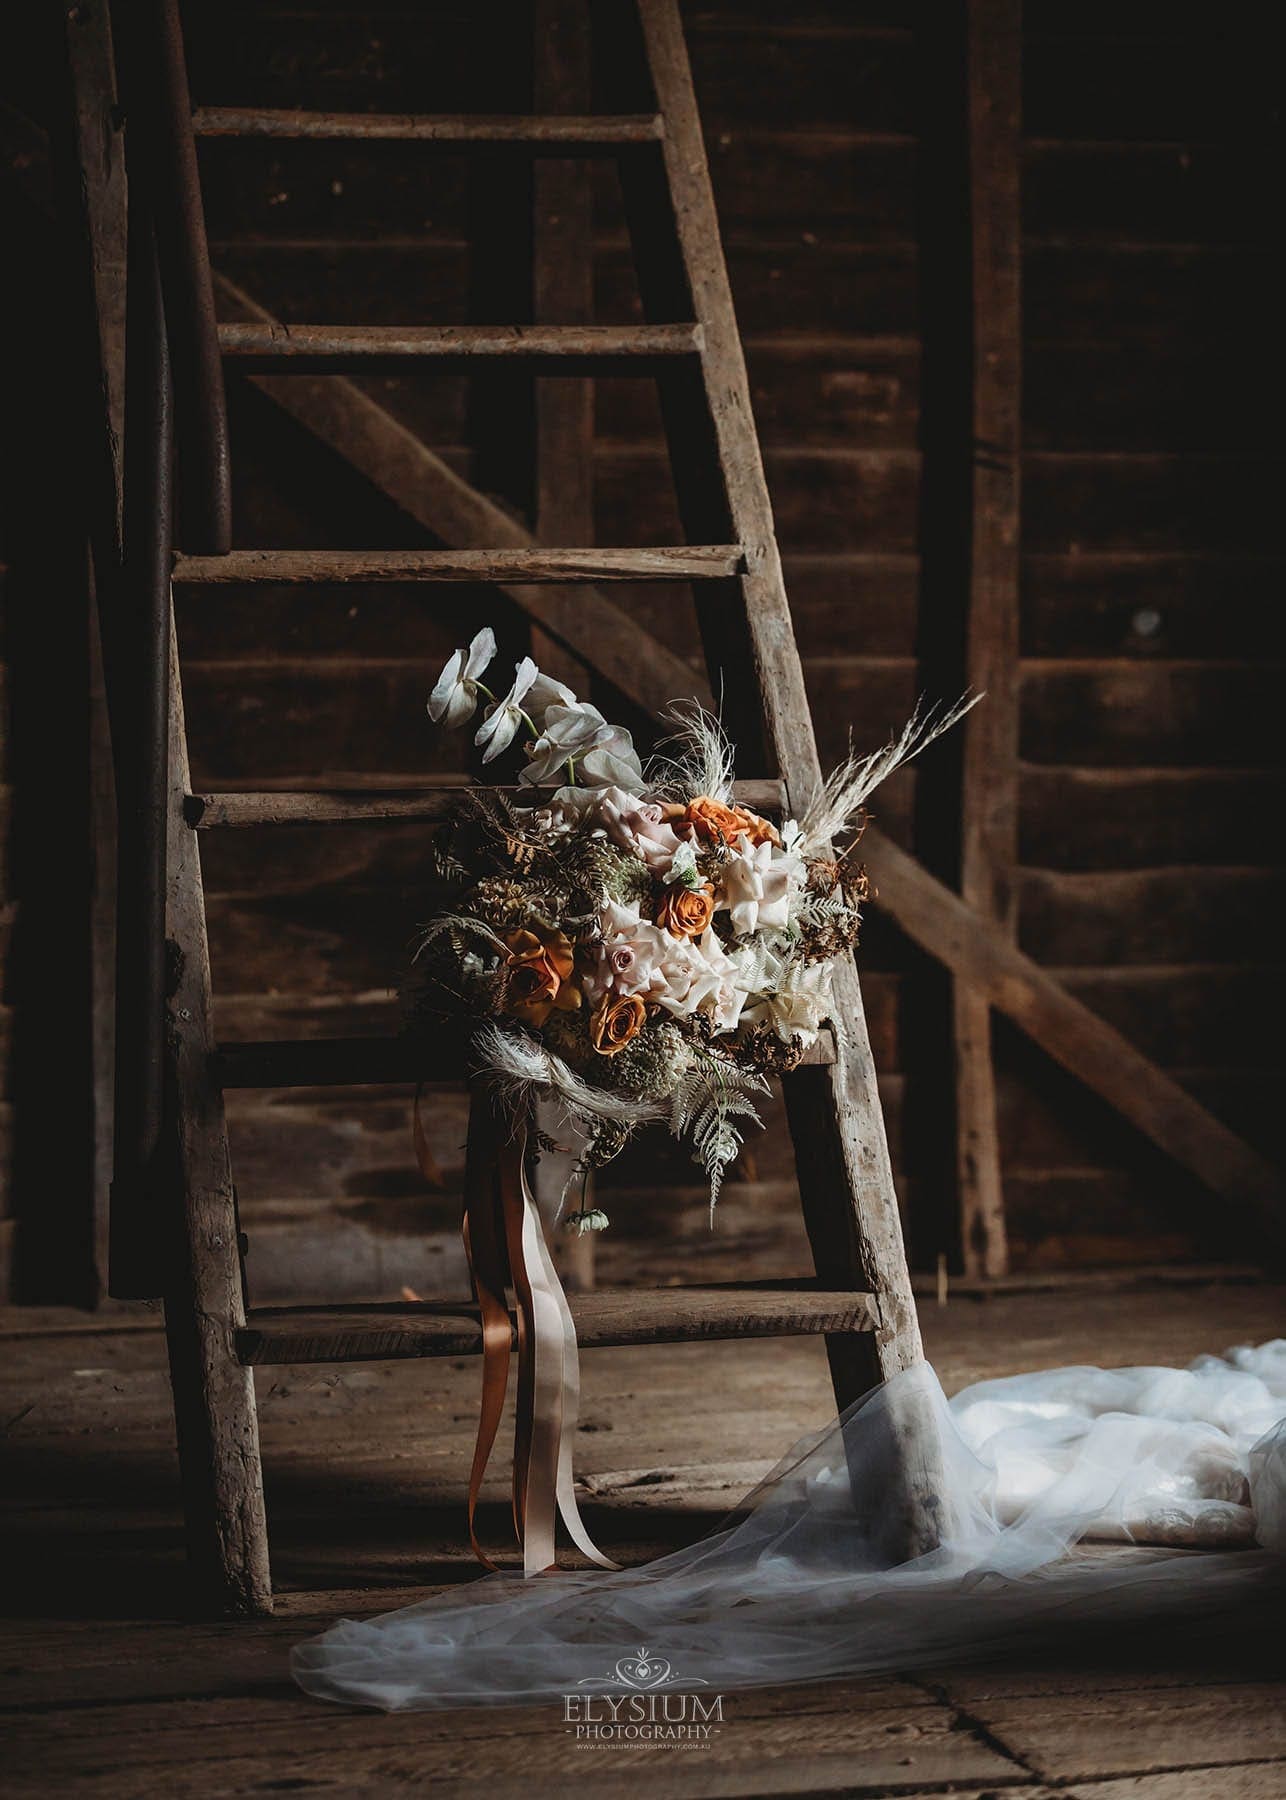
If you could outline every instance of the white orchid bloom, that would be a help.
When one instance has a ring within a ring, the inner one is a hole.
[[[535,662],[528,656],[516,665],[514,682],[508,694],[489,709],[475,736],[475,744],[483,749],[483,764],[489,763],[508,748],[527,716],[522,704],[539,673]]]
[[[641,765],[628,733],[608,723],[597,709],[588,703],[578,702],[573,705],[553,704],[546,709],[543,732],[532,748],[531,759],[519,778],[529,785],[549,785],[562,768],[573,763],[577,780],[591,787],[615,786],[636,794],[644,787]]]
[[[432,721],[454,728],[465,723],[475,712],[480,694],[479,679],[496,654],[497,645],[494,633],[490,627],[485,627],[473,639],[467,652],[458,648],[448,660],[427,702],[428,715]]]
[[[531,748],[531,760],[519,778],[525,783],[540,786],[548,785],[556,774],[570,761],[588,750],[606,724],[596,709],[579,704],[573,705],[552,704],[546,711],[543,732]]]
[[[528,692],[527,712],[534,718],[543,713],[551,706],[576,707],[577,697],[569,687],[539,670]]]
[[[578,777],[583,783],[593,786],[615,786],[638,794],[645,786],[641,762],[633,746],[631,734],[619,727],[607,726],[604,735],[582,758],[577,766]]]

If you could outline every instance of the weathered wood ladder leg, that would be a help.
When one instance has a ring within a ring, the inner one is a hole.
[[[246,1324],[238,1221],[222,1092],[214,1075],[211,980],[197,833],[185,816],[189,769],[177,644],[171,619],[167,919],[168,981],[167,1024],[173,1089],[167,1109],[172,1125],[173,1176],[163,1197],[161,1229],[171,1237],[166,1257],[165,1318],[186,1518],[189,1560],[196,1596],[201,1606],[227,1614],[270,1613],[272,1596],[253,1372],[238,1357],[234,1333]]]
[[[721,242],[686,48],[676,0],[638,0],[649,69],[665,127],[664,158],[682,262],[695,319],[702,329],[701,369],[733,537],[742,546],[746,566],[740,584],[755,684],[764,708],[767,742],[797,814],[821,785],[821,771],[786,594],[745,366]],[[877,1332],[829,1336],[828,1352],[837,1401],[842,1410],[880,1381],[921,1361],[922,1353],[883,1120],[856,968],[848,958],[834,972],[837,1060],[830,1066],[797,1070],[783,1082],[794,1143],[802,1204],[817,1273],[823,1285],[867,1289],[876,1295],[882,1319]],[[916,1404],[901,1426],[905,1491],[896,1505],[907,1549],[936,1541],[936,1457],[933,1431]],[[680,426],[674,406],[666,411],[674,450]],[[711,666],[711,681],[718,691],[719,670]]]

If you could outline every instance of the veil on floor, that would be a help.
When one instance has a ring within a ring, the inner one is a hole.
[[[712,1691],[816,1680],[985,1657],[1061,1640],[1077,1628],[1098,1629],[1224,1611],[1284,1580],[1286,1544],[1286,1338],[1175,1369],[1071,1367],[978,1383],[947,1401],[931,1366],[921,1364],[875,1390],[824,1432],[796,1446],[729,1522],[701,1541],[637,1569],[555,1575],[528,1581],[505,1572],[371,1621],[344,1621],[293,1651],[292,1674],[309,1694],[391,1710],[547,1701],[619,1679],[698,1683]],[[938,1547],[907,1562],[891,1560],[884,1530],[895,1467],[895,1421],[909,1405],[927,1414],[941,1449],[942,1527]],[[1069,1555],[1075,1545],[1105,1541],[1130,1551]]]

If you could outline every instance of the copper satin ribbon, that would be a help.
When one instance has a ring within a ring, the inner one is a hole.
[[[505,1287],[513,1285],[518,1356],[517,1405],[513,1467],[513,1517],[526,1577],[555,1567],[555,1527],[560,1514],[574,1543],[591,1561],[608,1570],[618,1567],[596,1547],[582,1521],[574,1493],[572,1455],[580,1395],[578,1348],[571,1312],[548,1249],[538,1208],[526,1177],[526,1125],[521,1123],[507,1138],[496,1133],[497,1113],[476,1103],[472,1106],[462,1234],[481,1320],[483,1360],[482,1400],[468,1495],[468,1531],[473,1552],[488,1569],[497,1566],[477,1541],[476,1511],[482,1483],[499,1429],[507,1390],[513,1333]]]

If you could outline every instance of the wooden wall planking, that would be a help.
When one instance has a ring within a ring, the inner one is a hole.
[[[1072,975],[1072,986],[1227,1112],[1230,1070],[1263,1089],[1240,1019],[1263,992],[1245,965],[1268,956],[1280,887],[1254,823],[1282,787],[1268,730],[1277,643],[1265,600],[1275,572],[1262,433],[1201,368],[1231,326],[1266,321],[1256,276],[1265,258],[1247,209],[1224,204],[1229,151],[1204,140],[1237,129],[1237,113],[1193,77],[1202,43],[1144,21],[1128,55],[1142,69],[1148,45],[1195,90],[1193,110],[1168,124],[1180,148],[1122,128],[1131,91],[1090,33],[1074,28],[1081,94],[1073,109],[1056,76],[1066,17],[1039,9],[1028,35],[1024,380],[1028,530],[1023,542],[1019,930],[1024,948]],[[691,14],[693,54],[813,702],[832,756],[850,726],[875,737],[896,721],[917,692],[918,245],[912,198],[915,44],[905,18],[819,6],[802,21],[769,4],[754,12],[706,6]],[[394,772],[440,766],[456,747],[428,741],[414,721],[422,674],[467,626],[473,596],[442,594],[433,607],[388,593],[325,598],[302,625],[299,597],[283,594],[184,601],[211,779],[297,771],[301,743],[322,767]],[[272,145],[255,167],[210,149],[220,266],[287,319],[459,319],[469,280],[460,177],[444,157],[388,180],[388,152]],[[1107,1119],[1004,1040],[999,1055],[1007,1194],[1018,1262],[1191,1253],[1199,1240],[1148,1187],[1159,1171]],[[300,962],[279,1005],[303,1026],[323,995],[383,985],[418,889],[414,851],[365,841],[349,877],[313,888],[285,845],[265,856],[266,894],[215,896],[215,942],[244,1016],[259,1015],[255,967]],[[232,13],[201,100],[400,106],[431,38],[441,79],[458,80],[468,48],[428,18],[340,9]],[[637,384],[608,380],[598,389],[595,530],[599,541],[639,541],[670,515],[654,397]],[[896,1022],[923,974],[889,929],[873,920],[866,949],[877,1050],[901,1115],[918,1071],[902,1071]],[[243,473],[245,542],[310,541],[308,499],[269,491],[257,462],[278,464],[286,443],[260,408]],[[462,468],[470,466],[463,386],[385,379],[378,397]],[[596,272],[598,318],[629,318],[636,296],[607,181],[599,178]],[[698,650],[686,604],[659,593],[669,638],[687,656]],[[909,842],[913,779],[881,799],[881,822]],[[402,528],[374,505],[341,519],[346,543]],[[1245,1130],[1270,1143],[1271,1108],[1245,1124]],[[324,457],[301,451],[310,479],[325,479]],[[408,672],[385,660],[407,647],[421,660]],[[1229,589],[1247,597],[1233,625]],[[1164,119],[1151,87],[1139,103]]]
[[[1272,725],[1282,643],[1267,406],[1250,404],[1272,344],[1266,236],[1244,150],[1261,127],[1248,60],[1199,21],[1131,0],[1106,12],[1055,0],[1027,0],[1023,357],[1026,532],[1022,543],[1018,924],[1020,942],[1264,1149],[1281,1143],[1272,1095],[1271,984],[1284,879],[1266,827],[1286,788]],[[802,649],[826,756],[896,725],[920,687],[920,235],[915,203],[917,43],[905,3],[690,6],[692,50]],[[179,605],[199,781],[212,786],[323,772],[404,776],[458,765],[466,745],[426,730],[422,695],[441,657],[482,618],[476,591],[188,592]],[[205,145],[216,266],[287,321],[445,323],[464,318],[470,291],[470,199],[460,159],[386,145]],[[213,950],[228,1034],[331,1032],[386,1017],[401,949],[421,909],[427,861],[422,834],[398,830],[206,835]],[[479,48],[505,7],[224,3],[185,6],[199,101],[382,109],[485,106]],[[1000,1140],[1016,1266],[1210,1253],[1163,1164],[1004,1032],[998,1038]],[[442,1197],[418,1198],[399,1095],[235,1096],[240,1189],[252,1240],[294,1246],[333,1226],[336,1268],[346,1241],[402,1246],[363,1265],[387,1284],[421,1221],[442,1220]],[[238,530],[243,544],[414,545],[424,536],[244,387],[234,395]],[[654,1148],[619,1175],[633,1193],[603,1245],[608,1280],[730,1254],[744,1225],[767,1273],[794,1220],[767,1138],[756,1141],[757,1172],[713,1248],[653,1192],[667,1157]],[[671,508],[654,397],[640,384],[610,379],[597,392],[594,532],[600,542],[647,540]],[[877,915],[866,934],[867,994],[905,1195],[916,1206],[918,1123],[932,1097],[903,1027],[929,972]],[[459,468],[479,471],[464,381],[368,377],[370,391]],[[637,297],[608,177],[596,175],[596,317],[630,318]],[[659,589],[632,597],[682,656],[699,648],[686,596]],[[907,845],[915,830],[913,773],[879,798],[880,823]],[[490,606],[510,655],[527,641],[512,606]],[[458,1122],[445,1101],[431,1125],[448,1170]]]

